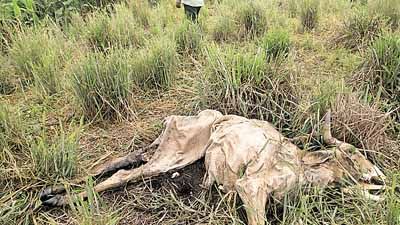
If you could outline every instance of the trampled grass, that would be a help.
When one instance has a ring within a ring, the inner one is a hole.
[[[76,8],[67,18],[53,22],[48,18],[34,23],[26,22],[30,13],[22,12],[24,20],[0,25],[0,176],[0,224],[247,224],[243,206],[237,195],[222,193],[216,186],[204,193],[200,187],[205,169],[201,161],[178,171],[182,176],[172,179],[170,174],[128,185],[116,190],[99,194],[94,193],[93,186],[102,179],[90,179],[81,188],[88,191],[88,199],[78,198],[66,208],[48,208],[40,206],[39,193],[46,185],[61,184],[79,189],[74,180],[108,159],[126,154],[149,144],[157,137],[164,117],[170,115],[190,115],[207,108],[272,122],[288,138],[310,134],[307,140],[296,142],[301,148],[311,151],[323,148],[320,138],[321,118],[330,107],[334,116],[333,135],[363,149],[367,157],[386,172],[386,190],[379,192],[384,199],[381,203],[368,201],[359,193],[346,193],[338,189],[311,189],[306,187],[280,201],[269,199],[265,216],[269,224],[400,224],[399,167],[400,163],[399,22],[398,0],[359,1],[339,0],[274,0],[270,1],[220,0],[207,1],[200,12],[199,25],[186,21],[183,9],[176,9],[173,2],[161,0],[136,0],[119,2],[100,1],[105,7]],[[75,193],[67,188],[67,195]]]

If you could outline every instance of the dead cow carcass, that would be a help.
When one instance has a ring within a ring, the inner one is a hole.
[[[330,113],[326,114],[323,136],[324,140],[330,147],[325,150],[311,152],[303,151],[286,138],[269,123],[264,121],[247,119],[243,117],[232,115],[222,115],[219,111],[209,110],[201,111],[197,116],[170,116],[165,119],[165,128],[161,134],[150,147],[157,146],[156,153],[147,161],[143,150],[139,153],[135,153],[119,158],[100,167],[91,175],[97,175],[120,168],[138,161],[146,161],[145,165],[129,170],[121,169],[109,178],[94,187],[95,191],[99,192],[121,186],[127,183],[154,176],[173,170],[182,168],[204,157],[207,172],[203,182],[204,187],[208,188],[215,183],[219,184],[225,192],[237,192],[244,203],[248,217],[248,224],[253,225],[264,224],[264,215],[267,198],[271,195],[276,198],[282,197],[286,193],[302,185],[326,186],[340,183],[345,179],[351,179],[355,184],[367,188],[380,188],[384,186],[368,185],[364,183],[378,178],[383,180],[384,176],[380,170],[370,162],[366,158],[360,151],[353,146],[333,138],[330,131]],[[42,195],[43,203],[50,205],[63,205],[67,203],[67,196],[52,194],[61,192],[61,188],[46,188]],[[370,195],[366,189],[365,194],[368,198],[376,199],[380,196]],[[85,197],[86,193],[82,191],[81,196]]]

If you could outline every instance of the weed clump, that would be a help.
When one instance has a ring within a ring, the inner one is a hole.
[[[159,40],[153,41],[150,45],[140,51],[135,57],[135,61],[132,62],[132,66],[133,79],[140,88],[146,89],[150,89],[154,88],[159,89],[165,89],[170,87],[175,79],[175,74],[177,61],[176,54],[176,48],[175,43],[171,40],[167,38],[162,38]]]
[[[86,116],[91,119],[95,118],[104,119],[114,119],[118,116],[126,115],[127,107],[130,95],[130,86],[131,88],[130,73],[127,60],[130,56],[130,52],[119,50],[115,50],[106,56],[101,53],[94,53],[88,54],[86,58],[73,69],[72,87],[75,98],[78,104]]]
[[[279,30],[272,30],[265,35],[261,42],[261,47],[265,50],[266,54],[266,57],[267,61],[271,61],[275,59],[282,58],[286,58],[288,55],[290,50],[291,44],[289,34],[287,31]]]
[[[75,174],[77,170],[78,158],[78,149],[79,131],[72,132],[71,134],[67,134],[62,130],[60,135],[59,135],[52,141],[45,137],[40,138],[35,142],[31,148],[31,155],[33,164],[34,174],[40,177],[47,177],[51,178],[58,177],[62,177],[64,178],[71,177]]]
[[[319,18],[319,0],[302,0],[299,7],[300,7],[300,19],[303,29],[307,31],[312,30],[317,27]]]
[[[212,32],[212,36],[215,41],[221,42],[230,40],[234,40],[237,38],[235,38],[237,34],[237,27],[235,23],[234,18],[231,17],[233,16],[224,15],[220,15],[216,17],[216,19]]]
[[[178,29],[175,34],[175,38],[177,51],[181,54],[187,53],[188,54],[194,54],[198,53],[201,49],[201,47],[202,33],[198,24],[188,22],[184,22]]]

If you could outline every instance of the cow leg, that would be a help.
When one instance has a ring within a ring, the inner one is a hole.
[[[237,181],[236,184],[236,189],[244,205],[246,212],[248,220],[248,225],[265,225],[265,207],[268,195],[268,193],[265,189],[265,187],[261,181],[257,179],[249,179],[245,178]]]
[[[134,181],[143,178],[143,179],[149,177],[154,176],[159,174],[159,172],[152,172],[143,168],[145,167],[141,165],[141,167],[129,170],[120,169],[120,170],[104,181],[94,186],[93,191],[96,192],[103,192],[103,191],[115,188],[120,187],[126,184],[130,181]],[[57,195],[43,202],[44,205],[57,206],[62,206],[68,204],[68,199],[69,201],[70,196],[64,195]],[[79,192],[78,197],[85,198],[89,195],[86,191],[84,191],[80,193]]]
[[[143,156],[143,150],[137,152],[131,153],[125,156],[117,158],[99,166],[95,170],[91,171],[89,175],[95,177],[100,177],[105,174],[128,166],[145,162],[147,160]],[[52,197],[56,194],[59,194],[65,191],[64,185],[58,185],[52,186],[47,187],[40,193],[40,198],[43,202]],[[87,179],[86,178],[79,178],[71,182],[77,184],[83,183]]]

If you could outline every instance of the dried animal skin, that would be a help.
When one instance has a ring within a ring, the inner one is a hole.
[[[165,119],[165,128],[152,145],[158,145],[155,153],[146,164],[131,170],[120,170],[110,178],[95,186],[95,191],[102,191],[120,186],[127,183],[154,176],[173,170],[182,168],[204,157],[207,172],[203,182],[204,187],[209,187],[214,183],[221,185],[224,192],[237,192],[245,205],[249,225],[264,224],[265,205],[268,195],[279,199],[294,188],[304,185],[326,186],[338,182],[347,177],[352,178],[356,184],[359,180],[384,175],[374,166],[353,146],[337,140],[330,135],[329,128],[325,129],[326,141],[336,146],[330,149],[313,152],[302,151],[279,132],[269,123],[264,121],[247,119],[243,117],[231,115],[222,115],[219,111],[209,110],[201,111],[197,116],[170,116]],[[49,201],[54,205],[65,204],[65,198],[57,198]],[[80,196],[86,196],[84,191]]]

